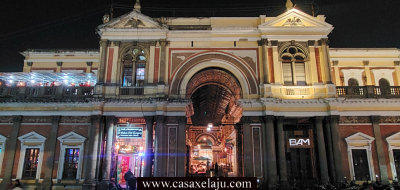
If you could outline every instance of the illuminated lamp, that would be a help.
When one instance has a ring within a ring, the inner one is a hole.
[[[207,128],[207,131],[211,131],[211,128]]]
[[[213,124],[212,123],[208,123],[208,128],[212,128],[213,126]]]
[[[141,152],[138,154],[140,157],[144,156],[144,154],[145,153]]]
[[[143,147],[139,147],[139,150],[142,151],[143,149]]]

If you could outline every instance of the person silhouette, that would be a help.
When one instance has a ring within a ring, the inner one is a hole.
[[[218,166],[219,167],[217,162],[216,161],[214,168],[216,178],[217,177],[218,177],[219,170]]]
[[[129,184],[129,179],[130,181],[133,176],[134,176],[132,172],[131,173],[131,169],[127,169],[129,170],[124,174],[124,178],[126,183],[126,188],[127,190],[131,190],[131,188]],[[136,182],[136,179],[135,180]]]

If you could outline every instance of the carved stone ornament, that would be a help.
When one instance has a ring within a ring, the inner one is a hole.
[[[300,18],[298,18],[295,16],[291,18],[288,18],[284,24],[281,26],[305,26],[303,22],[302,22]]]
[[[50,116],[46,116],[32,117],[26,116],[28,117],[23,117],[22,122],[23,123],[51,123],[52,121],[52,117]]]
[[[379,122],[380,123],[400,123],[400,116],[381,116]]]
[[[344,116],[340,117],[339,123],[371,123],[370,117],[366,116]]]

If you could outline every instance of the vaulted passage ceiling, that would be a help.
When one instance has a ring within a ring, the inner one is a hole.
[[[230,91],[223,87],[219,85],[215,85],[209,84],[211,85],[206,85],[199,88],[192,94],[192,99],[194,111],[194,115],[191,117],[193,125],[206,125],[209,123],[213,123],[214,125],[221,124],[221,121],[225,114],[229,112],[230,108],[229,107],[229,102],[233,102],[235,98]]]

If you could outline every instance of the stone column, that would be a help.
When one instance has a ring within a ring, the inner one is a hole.
[[[185,168],[186,148],[186,117],[179,117],[178,120],[178,127],[177,152],[177,177],[184,177],[185,175]]]
[[[264,84],[268,84],[269,82],[269,78],[268,71],[269,73],[267,58],[267,51],[268,40],[266,39],[261,39],[259,42],[259,46],[262,46],[262,59],[263,73],[263,82]]]
[[[103,170],[102,177],[103,181],[107,182],[107,184],[109,183],[111,175],[111,171],[112,153],[113,142],[114,136],[115,124],[116,120],[115,116],[107,116],[106,119],[106,133],[107,131],[106,138],[105,153],[103,159]]]
[[[329,43],[327,38],[322,38],[321,40],[322,44],[321,47],[323,54],[322,58],[323,58],[325,67],[323,67],[325,71],[325,79],[326,83],[331,84],[332,82],[331,72],[331,68],[329,52],[329,48],[328,43]]]
[[[341,153],[340,148],[340,143],[339,128],[338,124],[339,118],[341,116],[336,115],[332,115],[330,118],[330,128],[332,136],[333,153],[334,157],[335,169],[336,178],[336,182],[339,183],[343,181],[343,170]]]
[[[13,124],[11,133],[9,138],[7,139],[6,144],[5,151],[7,151],[7,153],[4,157],[3,162],[5,161],[5,167],[2,169],[4,174],[2,182],[0,185],[0,189],[7,189],[10,183],[11,183],[11,179],[13,171],[14,161],[16,160],[15,155],[16,150],[17,146],[18,134],[19,134],[22,117],[23,116],[13,116],[12,120]]]
[[[235,127],[236,133],[236,141],[237,157],[237,161],[238,177],[243,177],[243,154],[242,141],[243,137],[242,128],[242,124],[240,123],[236,123]]]
[[[243,159],[244,177],[254,177],[253,162],[253,149],[252,134],[252,130],[249,122],[247,118],[246,117],[242,117],[243,127]]]
[[[330,128],[330,122],[328,117],[326,117],[324,121],[325,123],[324,127],[324,131],[326,136],[327,151],[328,161],[328,165],[330,180],[331,182],[335,182],[336,181],[335,170],[334,158],[333,151],[332,136]]]
[[[166,80],[165,82],[166,63],[166,53],[167,55],[166,48],[167,44],[168,46],[168,41],[164,40],[160,40],[161,49],[160,50],[160,72],[159,83],[161,84],[165,84]]]
[[[269,115],[264,117],[264,121],[266,130],[265,129],[267,139],[266,146],[267,153],[268,157],[268,166],[267,164],[268,171],[267,175],[268,179],[268,188],[270,189],[274,189],[276,188],[277,180],[277,167],[275,146],[275,142],[274,121],[274,116]]]
[[[288,179],[287,178],[287,165],[286,161],[285,144],[285,138],[283,128],[283,123],[284,117],[276,117],[277,136],[278,140],[278,151],[279,167],[279,171],[280,181],[279,183],[281,188],[284,189],[289,189]]]
[[[85,163],[84,178],[85,180],[82,189],[87,190],[91,190],[96,188],[96,173],[97,161],[98,149],[97,151],[98,146],[99,132],[101,117],[100,115],[96,115],[91,117],[91,125],[88,130],[89,137],[87,142],[85,158],[86,164]]]
[[[47,189],[51,189],[52,183],[52,179],[54,164],[55,151],[57,143],[57,139],[59,126],[60,116],[53,116],[52,118],[52,122],[51,133],[48,139],[47,143],[45,143],[44,152],[45,152],[49,155],[46,158],[46,163],[44,163],[44,170],[45,174],[43,183],[43,187]]]
[[[164,177],[165,169],[167,168],[165,168],[163,163],[165,150],[164,151],[163,141],[165,141],[165,137],[164,128],[165,117],[163,116],[156,116],[156,121],[155,140],[155,144],[154,163],[154,177]]]
[[[100,59],[100,64],[98,68],[97,78],[98,84],[102,84],[106,81],[104,81],[105,77],[105,70],[107,54],[107,49],[109,42],[106,40],[101,40],[100,43],[101,52]]]
[[[143,176],[146,177],[151,177],[152,175],[152,168],[153,164],[152,161],[154,156],[153,149],[153,131],[154,117],[152,116],[145,116],[146,126],[146,136],[145,143],[146,148],[144,164]]]
[[[383,182],[381,183],[387,184],[389,183],[388,178],[388,174],[385,156],[383,148],[383,142],[382,138],[379,124],[380,116],[371,116],[371,119],[373,127],[375,140],[376,150],[378,158],[378,161],[380,173],[379,181],[380,180]]]
[[[329,181],[328,171],[326,154],[325,143],[323,127],[322,121],[323,119],[323,117],[316,117],[315,120],[315,125],[317,140],[318,155],[319,161],[320,177],[322,184],[327,184]]]

